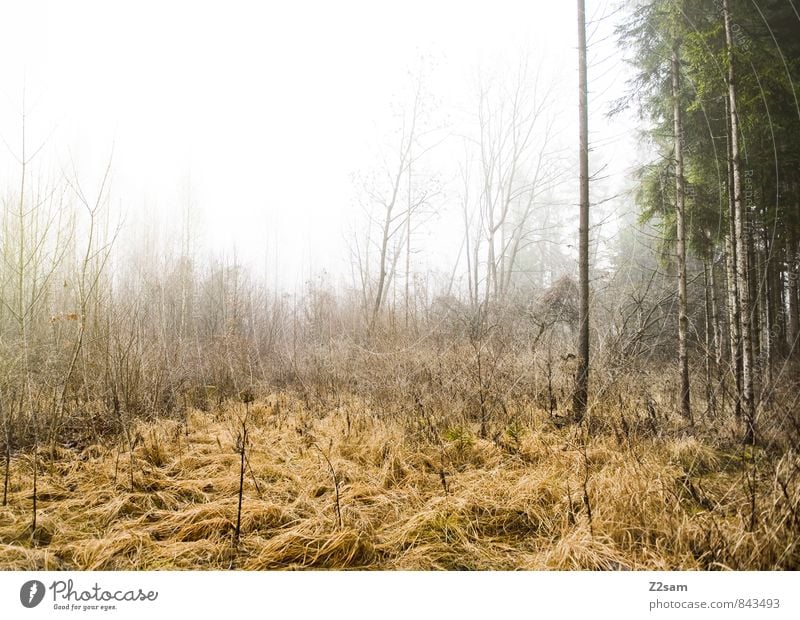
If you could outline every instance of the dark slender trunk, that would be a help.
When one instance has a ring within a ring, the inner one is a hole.
[[[240,474],[238,498],[237,517],[234,539],[235,543],[235,547],[238,547],[240,539],[241,525],[241,517],[243,498],[243,488],[245,468],[247,439],[247,427],[243,425],[240,449]]]
[[[764,361],[764,393],[769,395],[772,382],[772,372],[776,359],[781,353],[781,344],[784,340],[780,323],[778,319],[779,305],[776,301],[781,299],[780,290],[775,273],[775,267],[774,254],[775,246],[770,236],[769,227],[765,225],[763,233],[764,255],[764,267],[763,271],[764,281],[764,300],[766,336],[765,342],[766,346]]]
[[[717,294],[717,288],[715,270],[715,262],[712,260],[710,264],[709,275],[710,298],[711,302],[713,340],[715,357],[715,363],[718,373],[722,362],[722,339],[719,312],[719,306]]]
[[[759,376],[762,365],[762,356],[763,352],[762,333],[763,298],[760,284],[761,262],[761,253],[755,249],[755,219],[749,208],[750,200],[743,194],[743,205],[746,231],[748,231],[746,248],[748,260],[748,280],[750,288],[751,318],[752,324],[751,329],[754,388],[754,403],[757,402],[755,398],[755,378]]]
[[[4,409],[4,428],[5,460],[4,485],[3,498],[2,505],[6,507],[7,503],[8,489],[10,474],[11,448],[11,429],[10,419],[13,413],[15,398],[14,396],[8,400],[10,411],[6,412]],[[3,407],[6,403],[0,402],[0,407]]]
[[[714,320],[711,297],[712,277],[710,273],[713,268],[713,262],[709,266],[710,261],[707,258],[704,263],[705,305],[705,323],[704,327],[706,384],[706,394],[708,411],[712,416],[716,414],[716,404],[714,384],[714,363],[716,356],[716,347],[713,333],[714,329],[713,324]]]
[[[788,350],[788,355],[793,356],[797,354],[798,350],[798,335],[800,335],[800,317],[798,313],[798,278],[800,274],[798,267],[798,247],[796,235],[792,229],[786,251],[787,275],[787,280],[785,289],[787,298],[787,321],[786,330]]]
[[[722,383],[722,363],[723,357],[722,346],[722,330],[720,321],[715,270],[715,261],[711,261],[709,276],[712,319],[713,338],[715,358],[714,365],[714,388],[712,394],[714,401],[715,408],[714,413],[716,413],[717,399],[717,394]]]
[[[410,317],[410,278],[411,270],[410,266],[411,248],[411,233],[412,229],[411,225],[412,211],[412,179],[411,168],[409,165],[408,178],[408,210],[406,218],[406,237],[405,270],[405,289],[404,293],[405,297],[404,301],[405,317],[405,328],[408,329]]]
[[[33,483],[32,506],[32,522],[31,533],[32,541],[36,544],[37,516],[37,498],[38,490],[37,486],[38,478],[38,445],[34,444],[33,474]]]
[[[4,485],[2,506],[7,506],[7,500],[8,488],[10,472],[10,463],[11,457],[10,452],[10,448],[8,444],[6,444],[5,457],[5,462]]]

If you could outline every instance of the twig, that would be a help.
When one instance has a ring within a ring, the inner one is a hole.
[[[330,460],[323,450],[319,446],[316,442],[311,445],[318,450],[326,462],[333,480],[335,491],[335,507],[337,518],[338,527],[342,528],[342,519],[340,503],[339,482],[338,478]]]
[[[249,471],[255,487],[260,499],[263,499],[263,496],[255,475],[248,457],[245,458],[246,465]]]
[[[114,474],[114,486],[116,487],[118,476],[119,462],[122,449],[122,442],[120,442],[118,446],[115,463]]]
[[[587,511],[588,522],[591,536],[593,537],[593,517],[591,504],[588,491],[589,473],[589,463],[586,448],[585,438],[582,437],[581,444],[581,451],[583,459],[584,468],[583,491],[583,501]]]
[[[234,540],[234,547],[238,548],[240,538],[241,524],[241,516],[243,497],[243,491],[245,467],[246,458],[245,455],[248,431],[246,421],[242,423],[242,433],[238,438],[238,446],[240,454],[240,480],[238,496],[238,500],[237,519]]]
[[[4,415],[5,445],[5,463],[4,486],[2,506],[7,506],[7,499],[10,471],[10,463],[11,459],[10,446],[11,443],[9,421],[10,414]],[[0,402],[0,407],[2,407],[3,402]],[[13,407],[13,398],[12,400],[12,409]]]
[[[33,493],[32,520],[31,539],[34,546],[36,542],[37,516],[37,490],[38,468],[38,445],[34,443],[33,483]]]
[[[10,466],[10,449],[7,443],[5,454],[5,465],[4,486],[2,506],[7,506],[7,495],[9,482]]]

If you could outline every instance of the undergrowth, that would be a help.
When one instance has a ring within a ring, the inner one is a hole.
[[[39,461],[37,531],[31,532],[33,455],[16,453],[10,465],[8,504],[0,508],[0,568],[24,570],[275,569],[555,569],[564,570],[800,569],[800,457],[792,450],[773,451],[716,442],[699,427],[649,431],[646,412],[637,423],[636,414],[596,410],[583,426],[559,426],[543,411],[531,406],[492,436],[482,439],[477,426],[428,424],[426,433],[414,432],[406,421],[382,414],[352,397],[331,410],[310,411],[304,401],[282,393],[251,404],[239,541],[234,543],[241,466],[235,424],[245,405],[231,402],[211,412],[191,410],[183,421],[137,422],[131,434],[143,438],[130,450],[110,441],[73,449],[57,448]]]

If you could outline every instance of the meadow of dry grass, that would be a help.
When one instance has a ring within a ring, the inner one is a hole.
[[[212,412],[191,410],[184,421],[139,422],[131,431],[133,451],[112,442],[77,449],[58,448],[39,463],[37,531],[31,537],[32,455],[24,452],[12,458],[8,504],[0,509],[0,569],[252,569],[319,568],[342,569],[798,569],[799,565],[800,458],[790,450],[778,458],[760,449],[715,445],[696,429],[647,433],[646,418],[629,414],[624,425],[557,427],[535,408],[491,439],[480,439],[468,424],[431,432],[422,420],[387,420],[352,398],[334,410],[311,412],[303,402],[287,394],[274,394],[249,406],[231,402]],[[238,420],[248,415],[248,441],[240,542],[234,544],[240,469],[236,443]],[[326,456],[331,462],[340,495],[341,525],[337,517],[336,488]]]

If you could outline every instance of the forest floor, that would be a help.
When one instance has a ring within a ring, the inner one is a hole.
[[[692,429],[645,433],[645,423],[592,434],[577,426],[557,427],[541,412],[484,441],[468,426],[444,428],[439,438],[425,438],[424,420],[403,423],[371,414],[354,399],[324,416],[308,415],[302,402],[283,393],[248,407],[248,436],[239,543],[234,545],[241,466],[236,440],[247,406],[230,403],[211,413],[191,409],[184,422],[169,420],[137,424],[129,431],[135,448],[96,444],[80,450],[39,448],[45,458],[39,458],[37,529],[31,536],[33,457],[27,453],[12,457],[7,505],[0,508],[0,569],[95,569],[99,570],[328,568],[335,569],[596,569],[800,569],[798,456],[791,452],[771,458],[763,449],[713,445]]]

